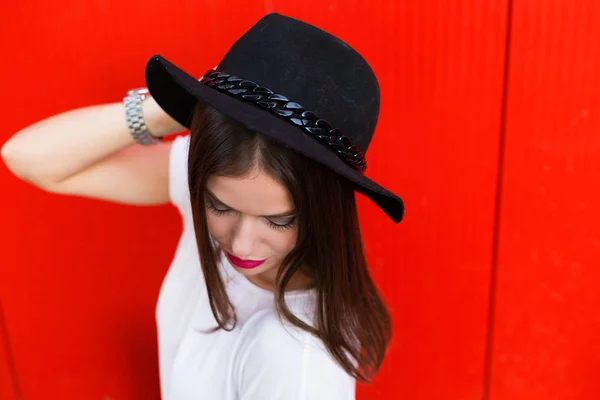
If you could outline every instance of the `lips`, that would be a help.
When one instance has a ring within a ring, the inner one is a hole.
[[[266,261],[266,260],[267,259],[258,261],[254,260],[244,260],[234,256],[227,252],[225,252],[230,261],[236,266],[240,268],[249,269],[255,268],[257,267]]]

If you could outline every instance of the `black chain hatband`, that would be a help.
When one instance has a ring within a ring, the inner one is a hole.
[[[292,101],[280,94],[276,94],[271,90],[246,79],[211,69],[201,78],[201,83],[228,94],[256,104],[271,111],[288,122],[296,126],[328,146],[333,150],[349,165],[362,174],[366,169],[366,161],[364,155],[359,149],[348,137],[344,136],[340,129],[334,128],[326,121],[318,117],[314,112],[305,110],[300,104]]]

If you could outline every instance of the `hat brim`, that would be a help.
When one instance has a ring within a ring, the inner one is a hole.
[[[241,123],[251,130],[260,132],[269,138],[294,150],[330,169],[354,184],[356,190],[364,194],[374,202],[396,223],[402,221],[404,214],[404,203],[400,198],[357,171],[347,164],[327,147],[303,132],[298,128],[281,119],[276,115],[260,109],[255,105],[218,91],[205,85],[157,53],[148,62],[146,66],[145,77],[148,90],[160,107],[183,126],[190,128],[193,109],[199,99],[205,102],[222,113]]]

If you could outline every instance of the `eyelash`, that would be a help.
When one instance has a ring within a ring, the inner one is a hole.
[[[282,225],[276,224],[271,221],[267,218],[266,220],[271,228],[279,231],[283,231],[289,229],[295,224],[296,218],[294,218],[286,224]],[[220,216],[229,214],[233,212],[233,210],[229,209],[224,210],[218,209],[208,200],[206,203],[207,206],[215,215]]]

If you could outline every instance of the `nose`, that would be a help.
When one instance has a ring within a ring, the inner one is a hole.
[[[252,219],[242,217],[236,225],[231,234],[231,250],[236,257],[243,259],[252,259],[254,249],[257,238],[256,237],[257,235],[255,223]]]

